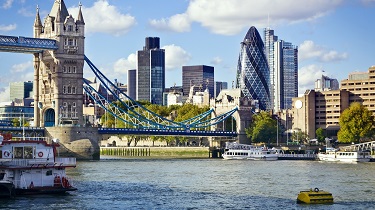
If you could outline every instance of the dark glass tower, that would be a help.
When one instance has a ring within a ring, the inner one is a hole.
[[[143,49],[137,53],[138,58],[137,75],[137,87],[136,96],[137,100],[143,100],[148,101],[154,104],[163,105],[163,94],[165,87],[165,53],[164,49],[160,49],[160,41],[159,37],[147,37],[145,40],[145,45]]]
[[[240,88],[243,93],[245,97],[247,97],[252,100],[258,100],[259,104],[259,109],[264,110],[271,110],[270,95],[270,74],[266,56],[264,52],[264,46],[263,42],[259,33],[255,27],[251,27],[248,31],[244,39],[241,43],[241,48],[238,61],[237,73],[236,82],[236,88]]]
[[[210,97],[214,97],[214,67],[210,66],[202,65],[198,65],[194,66],[183,66],[182,69],[182,73],[183,93],[184,97],[188,97],[191,87],[194,86],[194,91],[203,91],[207,89],[209,90]]]

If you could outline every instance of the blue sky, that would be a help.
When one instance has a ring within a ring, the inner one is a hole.
[[[323,74],[339,80],[347,79],[350,72],[366,72],[370,66],[375,65],[374,36],[375,0],[235,0],[81,0],[83,14],[86,24],[85,54],[110,79],[126,83],[128,69],[133,69],[136,65],[136,52],[144,47],[145,36],[160,36],[161,46],[166,52],[166,87],[181,85],[181,71],[183,65],[210,65],[215,67],[215,80],[228,82],[229,88],[235,79],[240,44],[250,26],[255,26],[263,38],[263,29],[269,26],[280,39],[290,42],[299,47],[299,92],[314,88],[314,81]],[[55,0],[0,0],[0,34],[4,35],[32,37],[37,4],[39,6],[42,22],[50,11]],[[9,95],[9,82],[33,80],[32,55],[0,52],[0,101],[5,101]],[[76,19],[78,12],[79,0],[64,0],[69,11]],[[84,77],[92,77],[86,64]]]

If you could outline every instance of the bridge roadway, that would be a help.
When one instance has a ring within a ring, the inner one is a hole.
[[[150,135],[159,136],[161,135],[172,136],[176,135],[181,136],[188,136],[221,137],[237,137],[237,133],[229,131],[211,131],[189,130],[169,130],[147,129],[137,129],[115,128],[98,128],[98,134],[115,134],[138,135]],[[15,132],[19,134],[25,131],[25,133],[33,133],[31,132],[37,133],[40,135],[44,135],[46,129],[39,127],[22,127],[4,126],[0,126],[0,132]]]
[[[237,137],[237,133],[236,132],[226,131],[212,131],[190,130],[172,130],[150,129],[137,129],[117,128],[99,128],[98,131],[99,134],[117,134],[138,135],[146,135],[163,136],[167,135],[168,136],[192,136],[223,137]]]
[[[35,38],[11,36],[0,35],[0,51],[3,52],[8,52],[29,53],[40,53],[44,50],[57,50],[58,48],[57,43],[56,45],[56,40],[48,39]]]

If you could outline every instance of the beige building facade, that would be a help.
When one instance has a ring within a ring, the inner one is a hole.
[[[315,133],[318,128],[322,128],[326,132],[326,136],[336,138],[338,130],[340,129],[339,123],[339,119],[342,112],[349,107],[351,103],[358,102],[364,105],[368,109],[373,112],[374,117],[375,115],[375,65],[369,68],[368,73],[354,73],[349,75],[348,79],[342,80],[340,90],[323,91],[307,90],[302,97],[293,98],[293,105],[292,110],[293,118],[292,129],[296,130],[299,129],[307,134],[310,139],[315,138],[316,134]]]

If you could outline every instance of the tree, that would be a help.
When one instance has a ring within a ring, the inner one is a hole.
[[[308,135],[304,132],[302,132],[299,128],[297,131],[292,133],[291,139],[296,142],[301,143],[299,144],[307,143]]]
[[[349,143],[353,142],[358,144],[362,138],[363,139],[367,137],[371,137],[373,134],[374,119],[371,112],[365,107],[357,102],[353,102],[348,109],[344,110],[339,119],[340,129],[338,133],[338,139],[340,143]]]
[[[248,138],[250,138],[252,143],[258,143],[262,142],[267,143],[271,143],[276,142],[277,136],[277,124],[276,120],[272,119],[269,113],[264,111],[262,111],[258,114],[253,116],[252,122],[249,128],[245,129]],[[279,133],[281,133],[280,130]]]
[[[324,142],[326,135],[325,137],[325,133],[323,129],[322,128],[318,128],[316,131],[316,137],[319,143],[320,142]]]

